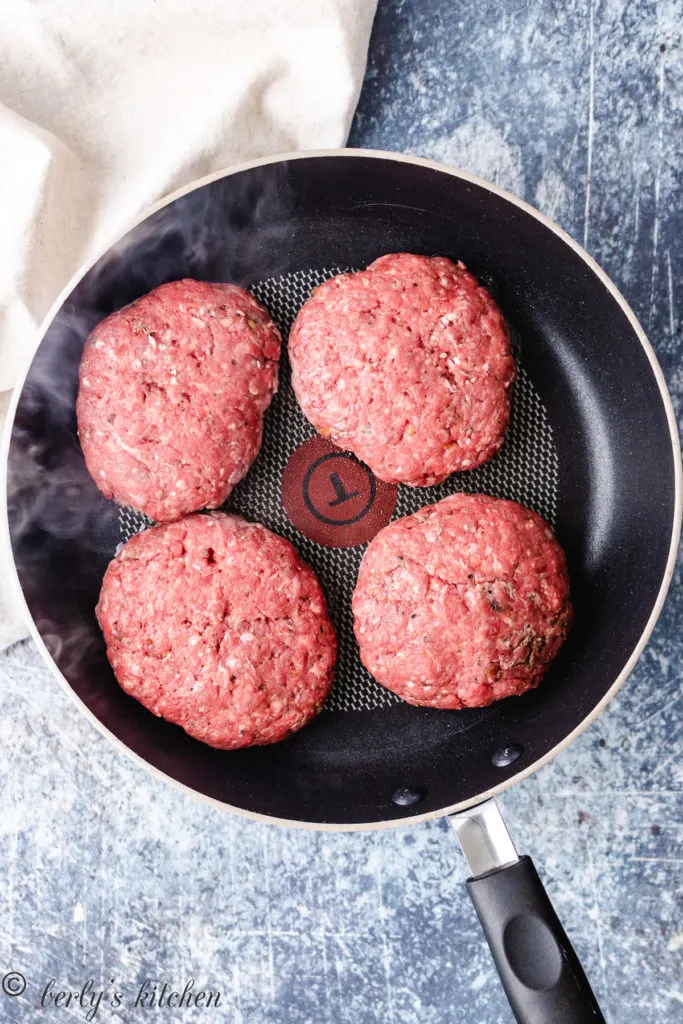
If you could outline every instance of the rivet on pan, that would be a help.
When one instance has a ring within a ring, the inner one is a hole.
[[[523,746],[520,744],[511,744],[511,745],[500,747],[491,755],[491,760],[494,766],[501,768],[506,767],[514,763],[520,757],[523,752]]]
[[[392,795],[392,802],[400,806],[409,806],[421,801],[426,796],[426,791],[424,788],[415,786],[408,786],[397,789]]]

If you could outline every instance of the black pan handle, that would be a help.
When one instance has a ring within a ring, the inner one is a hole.
[[[505,991],[518,1024],[606,1024],[583,969],[550,901],[532,860],[527,856],[518,857],[495,800],[490,800],[450,819],[474,876],[467,881],[467,888],[479,918]]]
[[[583,969],[546,893],[532,860],[526,855],[515,862],[468,880],[467,887],[483,929],[511,1007],[519,1024],[606,1024]]]

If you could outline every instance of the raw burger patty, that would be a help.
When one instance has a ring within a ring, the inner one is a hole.
[[[380,480],[417,486],[438,484],[456,470],[472,469],[490,458],[502,444],[509,419],[511,386],[516,373],[505,322],[492,297],[459,262],[404,253],[384,256],[361,272],[334,277],[317,288],[299,312],[290,336],[289,349],[294,390],[303,412],[319,431],[366,463]]]
[[[378,682],[412,704],[450,709],[484,706],[535,687],[566,636],[572,615],[565,557],[549,526],[540,516],[516,503],[482,495],[456,494],[386,527],[371,541],[362,562],[353,599],[355,629],[362,661]]]
[[[106,641],[109,659],[120,686],[155,714],[183,727],[190,735],[214,747],[229,749],[277,742],[305,725],[320,709],[330,689],[337,644],[318,580],[288,541],[255,524],[219,513],[193,516],[179,522],[152,528],[130,539],[107,568],[96,612]]]
[[[277,387],[280,334],[267,313],[251,295],[235,285],[184,280],[165,284],[100,322],[87,339],[81,362],[77,410],[79,435],[88,470],[105,496],[147,513],[153,520],[172,521],[200,508],[221,506],[236,483],[245,475],[260,449],[263,415]]]

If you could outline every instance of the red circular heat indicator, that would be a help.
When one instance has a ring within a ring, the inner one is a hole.
[[[397,491],[396,486],[377,480],[370,470],[350,453],[342,451],[324,437],[316,436],[303,443],[292,455],[284,471],[282,481],[282,501],[289,519],[298,530],[312,541],[330,547],[353,547],[367,542],[388,523],[395,508]]]

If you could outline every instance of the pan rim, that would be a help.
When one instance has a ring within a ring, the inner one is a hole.
[[[562,228],[535,208],[511,193],[476,176],[430,159],[385,150],[342,148],[291,152],[245,161],[208,174],[169,193],[126,224],[72,277],[53,304],[39,327],[33,347],[27,357],[12,394],[0,448],[0,499],[4,508],[0,520],[0,542],[11,567],[9,583],[24,613],[30,636],[55,677],[77,707],[108,740],[154,777],[220,810],[234,813],[251,821],[322,832],[350,832],[382,830],[410,826],[460,812],[494,797],[529,777],[554,759],[594,722],[629,677],[647,644],[662,610],[675,569],[683,510],[683,472],[680,441],[675,413],[664,375],[651,344],[627,301],[598,263]],[[174,201],[211,183],[260,166],[297,160],[341,157],[375,159],[410,164],[446,174],[476,185],[506,200],[544,225],[579,256],[620,306],[644,351],[659,389],[668,422],[674,469],[674,506],[668,558],[656,599],[644,628],[625,665],[606,693],[574,729],[544,755],[496,785],[472,798],[429,812],[377,822],[346,823],[316,822],[282,818],[248,810],[210,797],[170,776],[135,752],[103,725],[75,692],[50,655],[30,612],[20,583],[11,543],[7,497],[7,479],[11,435],[19,400],[35,355],[47,331],[69,295],[95,264],[133,229]]]

